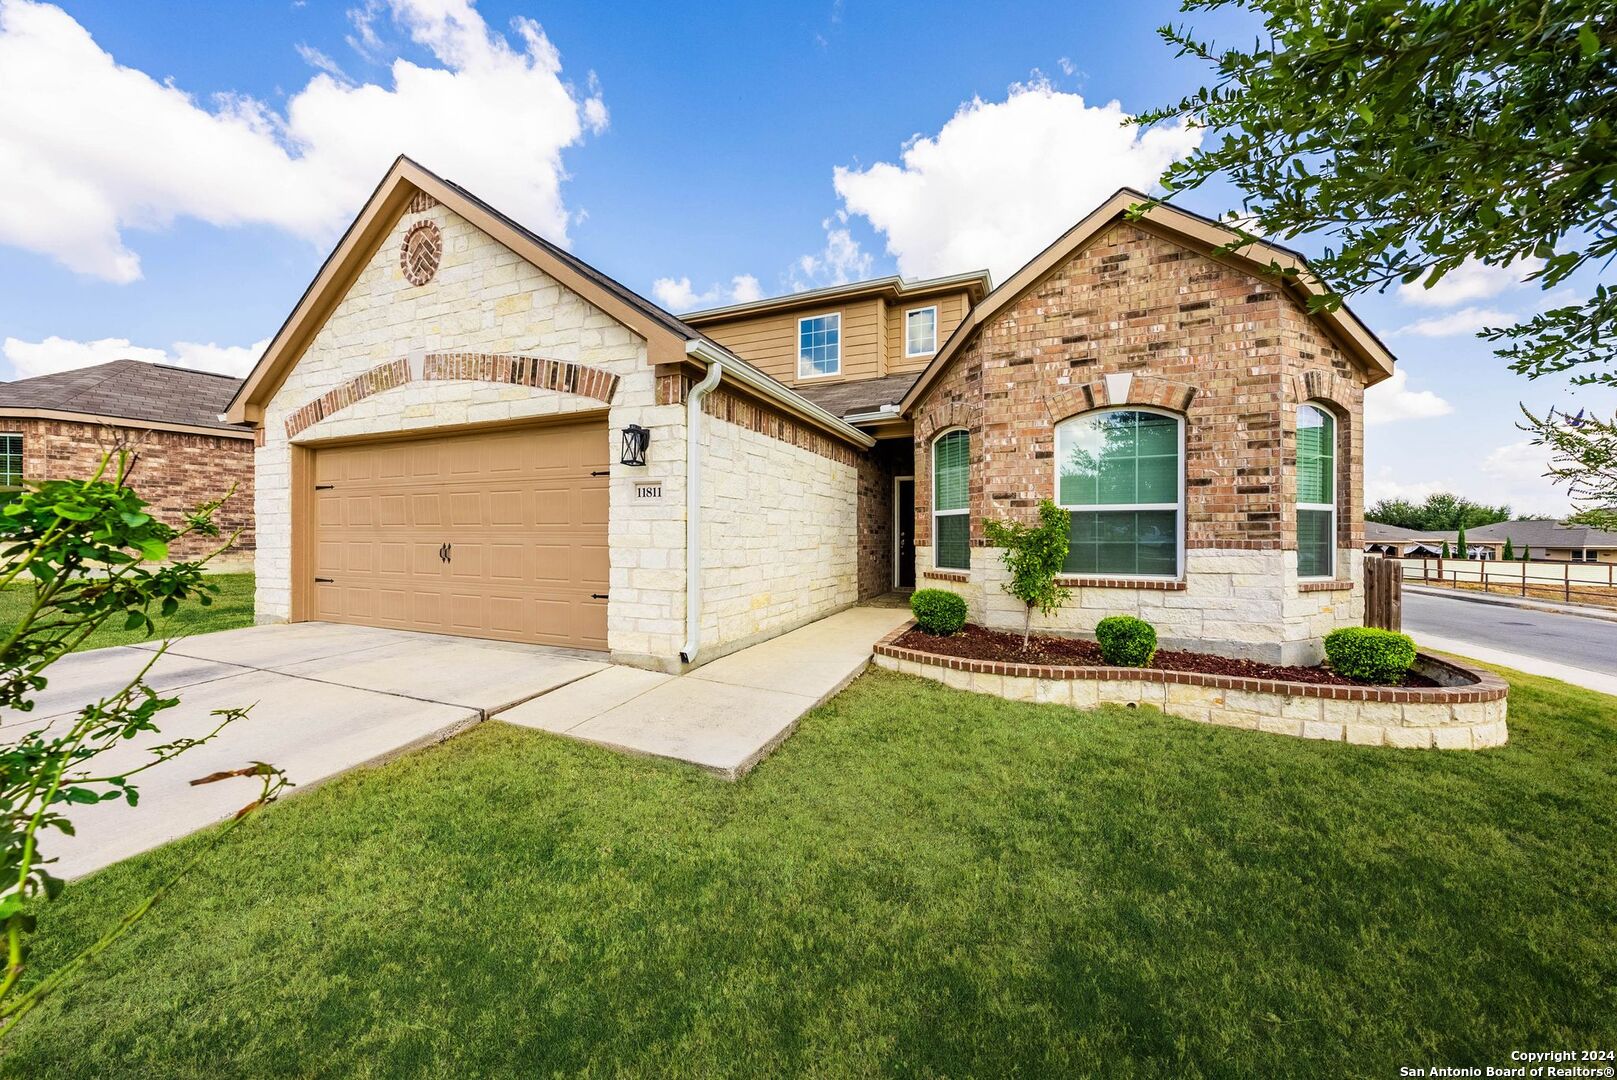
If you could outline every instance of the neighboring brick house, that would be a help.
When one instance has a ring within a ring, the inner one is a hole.
[[[1228,232],[1169,206],[1126,217],[1143,196],[1122,191],[996,290],[983,272],[917,283],[888,278],[675,317],[529,232],[468,192],[399,158],[229,406],[228,420],[257,425],[259,618],[324,619],[608,650],[617,661],[679,670],[895,588],[939,583],[967,595],[975,618],[995,626],[1021,623],[981,524],[990,516],[1030,516],[1041,498],[1057,496],[1074,511],[1073,602],[1044,627],[1083,634],[1106,613],[1148,616],[1169,643],[1290,661],[1317,657],[1323,632],[1361,617],[1362,389],[1390,374],[1393,358],[1346,309],[1309,316],[1307,270],[1293,253],[1262,244],[1239,256],[1217,253]],[[1304,271],[1281,281],[1270,263]]]
[[[184,514],[207,500],[220,498],[236,484],[236,492],[215,518],[224,530],[243,529],[235,546],[219,558],[219,567],[251,562],[254,539],[252,527],[253,484],[252,429],[219,419],[241,380],[211,373],[127,359],[0,384],[0,488],[16,489],[25,481],[89,477],[107,452],[126,451],[130,456],[129,483],[155,507],[161,519],[177,525]],[[218,543],[190,536],[175,546],[174,555],[193,556]]]

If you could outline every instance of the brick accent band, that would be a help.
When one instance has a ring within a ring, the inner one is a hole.
[[[1167,591],[1184,591],[1187,586],[1183,580],[1086,577],[1058,577],[1057,582],[1061,586],[1071,588],[1104,588]]]
[[[1052,680],[1132,681],[1187,685],[1316,699],[1411,704],[1469,704],[1506,699],[1509,685],[1487,671],[1475,671],[1423,653],[1418,658],[1429,670],[1434,667],[1457,679],[1465,679],[1469,685],[1407,688],[1331,685],[1142,668],[1035,665],[953,657],[899,647],[893,643],[916,625],[912,622],[890,633],[874,646],[874,653],[896,659],[974,673]]]
[[[1317,581],[1303,581],[1299,583],[1298,589],[1300,593],[1344,591],[1351,591],[1355,584],[1350,580],[1319,580]]]
[[[285,422],[287,438],[293,437],[314,424],[355,403],[382,391],[399,387],[411,381],[408,360],[399,359],[372,368],[330,390],[292,413]]]
[[[921,576],[928,579],[963,583],[970,582],[970,576],[968,572],[940,570],[923,570]]]
[[[864,457],[861,451],[829,435],[782,412],[731,391],[726,385],[721,384],[703,399],[703,410],[705,414],[795,446],[850,467],[856,467]],[[656,371],[656,403],[660,405],[684,404],[693,381],[691,372],[663,364]]]
[[[460,353],[436,353],[425,356],[422,381],[465,380],[504,383],[575,394],[610,403],[618,385],[618,376],[606,370],[565,361],[501,354]],[[412,381],[409,360],[399,359],[374,367],[332,389],[293,412],[284,423],[289,439],[316,423],[372,395],[404,385]]]
[[[467,380],[506,383],[581,395],[609,404],[618,386],[618,376],[603,369],[560,360],[503,354],[465,353],[428,353],[424,360],[423,380]]]

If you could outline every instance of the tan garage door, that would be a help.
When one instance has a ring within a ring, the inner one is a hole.
[[[608,580],[608,430],[603,420],[320,449],[314,454],[314,619],[516,641],[606,649],[606,595]]]

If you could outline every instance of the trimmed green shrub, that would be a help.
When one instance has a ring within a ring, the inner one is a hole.
[[[927,633],[946,636],[958,632],[965,624],[967,617],[967,603],[959,594],[940,589],[921,589],[912,594],[910,606],[919,628]]]
[[[1330,632],[1323,641],[1330,667],[1339,674],[1355,680],[1381,684],[1399,683],[1415,661],[1417,647],[1408,635],[1383,629],[1367,627],[1343,627]]]
[[[1144,667],[1151,663],[1157,648],[1157,635],[1152,625],[1141,619],[1129,616],[1112,616],[1103,619],[1097,624],[1095,633],[1103,656],[1108,663],[1119,666]]]

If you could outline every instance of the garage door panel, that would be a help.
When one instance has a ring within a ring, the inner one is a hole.
[[[581,647],[606,648],[606,602],[590,595],[605,593],[609,572],[607,541],[607,477],[589,475],[605,469],[611,448],[603,421],[335,448],[316,452],[313,474],[333,487],[317,493],[315,523],[316,572],[338,583],[316,586],[314,610],[318,619]]]

